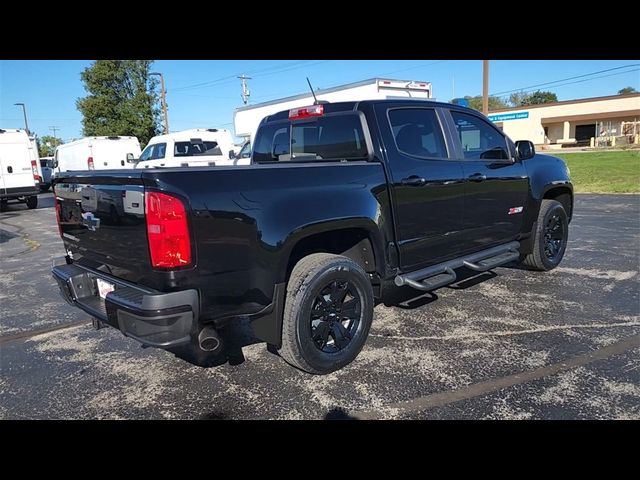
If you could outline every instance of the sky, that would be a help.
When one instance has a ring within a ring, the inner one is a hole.
[[[244,74],[253,78],[247,82],[251,93],[249,103],[253,104],[307,92],[306,76],[310,78],[314,88],[327,88],[375,77],[424,81],[433,83],[433,96],[438,100],[447,102],[456,97],[482,94],[482,60],[476,60],[163,60],[153,63],[153,71],[162,72],[166,81],[169,123],[171,132],[192,128],[226,128],[233,131],[233,115],[235,108],[242,106],[240,79],[235,77]],[[66,141],[82,136],[81,116],[75,105],[77,99],[86,95],[79,74],[94,61],[46,60],[0,60],[0,128],[24,128],[23,109],[13,103],[25,103],[29,128],[41,137],[52,134],[52,127],[57,127],[56,136]],[[495,60],[490,62],[490,94],[506,95],[513,90],[533,91],[538,89],[554,91],[559,100],[614,95],[622,88],[631,86],[640,91],[640,60],[523,60]]]

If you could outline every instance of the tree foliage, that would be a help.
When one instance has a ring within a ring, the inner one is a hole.
[[[46,135],[42,137],[37,137],[38,150],[41,157],[46,157],[53,156],[55,152],[55,148],[63,143],[61,139],[52,136]]]
[[[516,107],[526,105],[526,103],[530,97],[530,94],[526,92],[522,91],[520,92],[516,92],[511,94],[509,98],[509,102],[512,106]]]
[[[637,92],[636,88],[630,86],[620,89],[618,92],[619,95],[631,94],[632,93],[637,93]]]
[[[159,118],[158,97],[155,92],[156,80],[149,75],[152,61],[144,60],[98,60],[81,73],[81,78],[89,95],[76,101],[76,106],[83,116],[83,136],[136,136],[143,148],[151,138],[157,134]]]
[[[533,105],[549,103],[556,102],[558,101],[557,96],[555,93],[548,91],[541,91],[539,90],[531,94],[526,97],[521,105]]]
[[[488,100],[489,106],[489,112],[497,109],[507,108],[508,104],[499,97],[489,96]],[[469,102],[469,107],[474,109],[478,111],[482,111],[482,105],[483,97],[480,95],[475,97],[467,96],[463,97]]]

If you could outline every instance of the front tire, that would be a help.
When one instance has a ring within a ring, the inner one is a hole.
[[[358,264],[346,257],[324,253],[316,253],[303,258],[296,264],[289,279],[283,319],[282,344],[279,353],[290,364],[304,371],[314,374],[327,374],[342,368],[354,360],[364,345],[372,322],[374,303],[372,287],[367,274]]]
[[[38,202],[38,197],[36,196],[31,196],[27,198],[26,203],[26,204],[29,209],[33,209],[37,208]]]
[[[566,249],[568,238],[568,218],[563,206],[560,202],[548,199],[542,201],[533,240],[533,250],[524,258],[523,263],[532,270],[544,271],[548,271],[558,266],[562,259]]]

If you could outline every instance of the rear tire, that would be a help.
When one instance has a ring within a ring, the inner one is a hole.
[[[568,234],[568,218],[563,206],[560,202],[548,199],[544,199],[541,204],[533,239],[533,250],[523,259],[523,264],[533,270],[542,271],[548,271],[558,266],[562,259],[567,246]]]
[[[354,360],[364,345],[372,322],[374,303],[372,287],[368,276],[360,266],[350,259],[342,256],[324,253],[316,253],[303,258],[295,266],[289,279],[283,319],[282,346],[278,352],[291,365],[312,374],[327,374],[342,368]]]
[[[38,202],[38,197],[36,196],[31,196],[27,198],[26,203],[26,204],[29,209],[33,209],[37,208]]]

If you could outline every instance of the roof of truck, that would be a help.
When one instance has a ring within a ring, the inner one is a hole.
[[[325,106],[325,113],[329,113],[341,111],[347,111],[356,109],[359,104],[375,104],[386,103],[416,105],[438,108],[456,109],[458,110],[469,111],[475,114],[481,113],[468,107],[450,103],[423,99],[399,98],[395,99],[388,99],[366,100],[342,102],[319,102]],[[262,122],[266,123],[287,118],[291,109],[286,109],[264,117]]]

